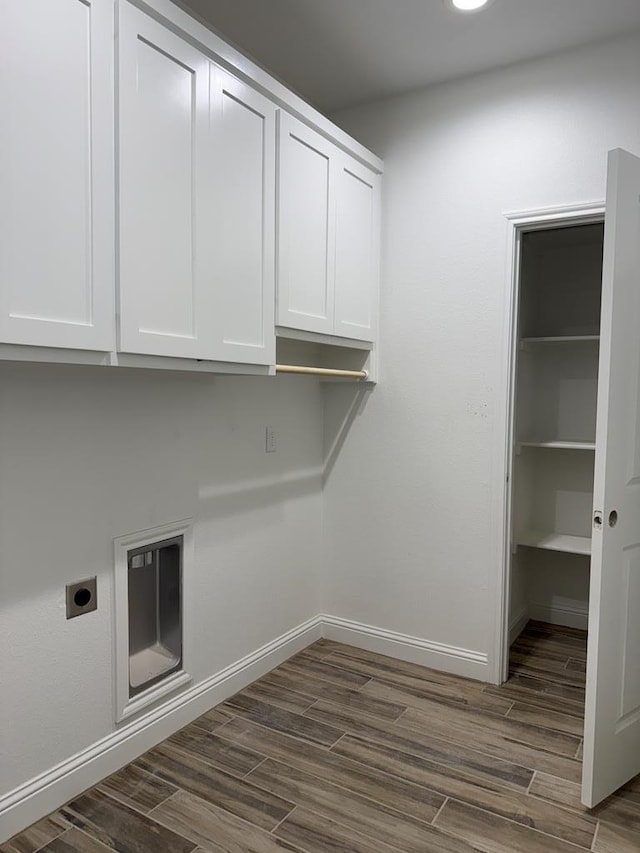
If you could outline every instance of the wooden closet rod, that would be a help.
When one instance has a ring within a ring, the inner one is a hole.
[[[310,367],[299,365],[294,365],[276,364],[276,373],[285,373],[303,375],[311,375],[364,380],[368,378],[368,372],[365,370],[351,370],[327,368]]]

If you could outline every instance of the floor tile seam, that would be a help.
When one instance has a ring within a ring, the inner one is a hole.
[[[359,836],[367,842],[380,842],[384,845],[386,849],[397,851],[400,853],[406,853],[405,849],[388,840],[381,841],[380,837],[375,835],[372,827],[371,834],[367,831],[344,822],[338,817],[332,817],[328,818],[310,806],[299,806],[300,810],[312,814],[317,818],[321,820],[330,820],[333,824]],[[421,821],[425,828],[429,827],[433,828],[431,822]],[[289,816],[280,822],[285,823]],[[273,833],[277,831],[274,828]],[[274,836],[279,838],[282,836]],[[416,817],[415,820],[420,820]]]
[[[577,735],[574,731],[570,731],[549,725],[543,725],[541,722],[536,724],[532,724],[547,731],[565,735],[568,735],[582,739],[582,735]],[[526,721],[517,719],[517,717],[505,715],[507,718],[516,722],[526,723]],[[571,715],[564,715],[572,718],[570,719],[581,719],[571,717]],[[515,709],[515,713],[518,713],[519,709]]]
[[[417,667],[426,673],[430,673],[441,678],[441,683],[458,683],[472,687],[478,686],[482,683],[476,679],[451,673],[431,667],[416,664],[388,655],[384,655],[372,652],[370,654],[383,660],[378,666],[389,666],[389,663],[400,666],[399,673],[412,678],[420,678],[419,675],[414,674],[413,667]],[[336,650],[335,654],[345,657],[357,664],[359,661],[366,665],[376,666],[376,662],[366,658],[362,658],[341,650]],[[359,651],[368,651],[355,646],[350,648]],[[405,665],[409,667],[403,672]]]
[[[323,698],[325,694],[318,695],[319,691],[314,693],[318,688],[314,685],[313,689],[304,689],[304,676],[300,675],[300,690],[295,687],[284,687],[280,686],[280,689],[289,690],[300,695],[305,695],[313,698],[314,702],[318,701]],[[325,689],[324,685],[336,690],[344,690],[354,694],[359,694],[362,687],[367,685],[362,685],[358,688],[349,688],[326,681],[320,685],[320,690]],[[269,677],[271,673],[265,676],[265,684],[269,685],[274,683]],[[264,679],[260,679],[256,684],[260,684]],[[296,680],[293,678],[294,684],[296,684]],[[275,688],[279,685],[273,685]]]
[[[391,781],[396,782],[399,780],[405,785],[442,797],[446,796],[444,794],[435,790],[370,766],[350,757],[342,756],[337,753],[332,753],[331,750],[322,750],[336,757],[355,765],[357,771],[361,768],[367,772],[367,774],[375,773],[384,777],[388,777]],[[392,808],[381,801],[367,796],[357,791],[332,780],[332,784],[358,796],[369,799],[374,803],[396,811],[405,816],[417,820],[422,820],[413,815]],[[271,760],[289,767],[295,770],[295,766],[287,764],[283,759],[270,756],[266,756]],[[303,772],[323,780],[318,774],[310,770],[300,768],[300,772]],[[264,729],[268,734],[269,730],[259,724],[253,723],[257,726]],[[252,780],[250,780],[250,773],[248,778],[256,787],[260,787]],[[308,746],[310,743],[302,741]],[[299,739],[289,736],[294,740]]]
[[[319,698],[308,692],[305,694],[290,688],[278,688],[274,685],[274,689],[286,690],[301,697],[305,696],[313,700],[309,703],[305,704],[305,710]],[[240,694],[249,695],[249,698],[253,698],[250,693],[255,686],[259,687],[262,683],[262,679],[261,679],[244,688],[242,691],[239,691]],[[282,704],[277,704],[273,698],[265,699],[258,696],[257,701],[269,702],[282,709],[295,713],[298,712],[288,707],[286,707]],[[262,686],[271,686],[268,681]]]
[[[466,803],[467,801],[453,795],[445,793],[437,788],[414,781],[391,771],[385,770],[370,764],[368,764],[350,756],[342,755],[336,752],[336,755],[358,764],[364,767],[368,770],[387,776],[396,781],[400,781],[404,783],[439,796],[444,798],[455,799]],[[492,792],[499,796],[517,795],[524,797],[528,796],[523,788],[518,790],[512,788],[508,788],[498,782],[494,783],[505,790]],[[478,790],[484,790],[488,780],[481,777],[477,777],[477,784]],[[456,779],[452,777],[452,781],[457,781],[472,786],[477,785],[473,779]],[[437,764],[434,772],[438,772],[437,767],[446,768],[446,765],[441,765]],[[493,813],[488,809],[481,809],[486,812]],[[469,776],[473,777],[475,774],[469,772]],[[442,775],[446,778],[448,774],[444,773]]]
[[[309,712],[321,702],[334,706],[338,711],[352,711],[365,717],[364,724],[373,725],[375,724],[393,726],[407,710],[407,708],[403,709],[396,718],[383,717],[375,714],[375,712],[370,712],[349,704],[342,703],[330,698],[328,699],[320,697],[311,706],[302,712],[302,716],[308,719],[318,722],[324,722],[321,720],[317,720],[313,717],[309,716]],[[331,725],[329,722],[325,725]]]
[[[529,772],[533,774],[536,770],[523,764],[503,758],[492,753],[480,750],[475,746],[470,749],[460,742],[432,736],[436,749],[441,743],[444,747],[453,745],[484,758],[490,758]],[[431,762],[439,767],[448,767],[450,766],[431,758],[427,758],[419,752],[392,746],[379,739],[382,735],[372,734],[365,736],[356,731],[347,729],[342,736],[348,735],[366,741],[370,741],[390,749],[396,749],[400,752]],[[396,720],[392,725],[400,731],[400,737],[405,735],[409,738],[413,734],[413,730],[396,725]],[[524,787],[511,787],[502,785],[508,790],[524,792]]]
[[[430,698],[425,697],[426,701],[442,705],[445,707],[452,707],[470,716],[476,716],[480,725],[487,715],[489,718],[488,722],[494,722],[507,719],[507,713],[500,713],[480,708],[476,708],[451,702],[443,701],[438,698]],[[512,718],[508,718],[516,725],[537,729],[547,730],[547,727],[537,724],[520,721]],[[406,711],[413,710],[428,714],[430,710],[409,704]],[[507,701],[517,704],[517,700],[508,699]],[[491,730],[495,731],[495,726],[491,726]],[[575,737],[575,735],[568,734],[569,737]],[[560,732],[560,734],[566,735],[568,733]]]
[[[523,768],[529,770],[533,775],[526,789],[507,787],[498,780],[494,780],[495,784],[504,788],[504,795],[513,794],[526,797],[528,796],[537,801],[551,806],[574,815],[578,815],[585,818],[590,822],[595,820],[595,819],[581,811],[562,803],[560,803],[529,793],[535,775],[541,772],[532,768]],[[408,783],[430,791],[451,799],[457,799],[462,802],[467,802],[459,797],[457,797],[440,791],[436,788],[411,781],[387,771],[380,770],[362,762],[357,762],[357,760],[348,756],[341,756],[357,763],[362,763],[364,766],[385,774],[394,778],[398,778]],[[446,769],[448,765],[443,765],[438,762],[432,761],[430,762],[435,765],[435,773],[439,767]],[[482,783],[486,784],[487,780],[481,776],[476,778],[478,779],[479,787],[482,788]],[[471,785],[475,784],[473,780],[463,779],[459,780]],[[473,777],[476,775],[471,771],[466,771],[469,777]],[[488,809],[481,809],[486,812],[493,813]]]
[[[556,665],[565,664],[560,668],[564,669],[571,658],[571,655],[564,652],[549,650],[545,652],[528,646],[519,646],[517,643],[512,645],[511,652],[526,660],[530,660],[534,662],[539,662],[542,668],[551,671],[557,671]]]
[[[492,696],[496,695],[496,691],[503,695],[506,700],[538,707],[534,702],[550,699],[569,704],[559,713],[566,713],[570,716],[578,716],[582,717],[584,714],[584,702],[580,700],[563,697],[554,696],[540,690],[536,690],[518,685],[511,685],[509,681],[500,686],[492,685],[486,685],[483,691],[487,696]],[[522,694],[518,693],[514,696],[511,689],[516,689],[522,691]],[[502,686],[507,688],[503,693],[501,690]],[[573,710],[577,711],[577,714],[571,714]],[[550,707],[548,710],[557,710]]]
[[[571,637],[567,635],[554,635],[543,637],[536,637],[525,631],[516,638],[513,645],[520,645],[524,644],[531,647],[537,647],[540,642],[544,643],[543,649],[551,645],[552,650],[556,648],[565,651],[575,651],[586,654],[586,643],[579,638]]]
[[[313,678],[320,681],[326,682],[331,685],[341,687],[347,689],[359,690],[365,684],[356,685],[355,684],[347,685],[329,677],[325,677],[320,673],[312,671],[308,674]],[[285,663],[280,665],[286,675],[289,667],[290,661],[286,661]],[[333,664],[327,664],[340,671],[349,672],[350,671]],[[290,667],[296,675],[296,666]],[[366,683],[370,680],[370,676],[366,676],[362,675],[361,677],[365,677],[367,679]],[[300,677],[304,677],[304,673],[300,673]],[[278,670],[280,667],[276,667]],[[358,675],[358,673],[352,673]]]
[[[580,712],[579,706],[575,709],[579,713],[571,713],[569,709],[565,710],[559,710],[555,708],[542,708],[527,701],[527,697],[513,699],[513,705],[524,705],[528,708],[539,711],[544,712],[558,714],[578,719],[583,719],[584,715],[584,711]],[[576,702],[576,707],[580,704]],[[545,694],[541,694],[543,697]]]
[[[100,790],[99,793],[121,806],[129,808],[140,816],[148,819],[153,823],[164,825],[148,812],[144,812],[128,803],[124,803],[116,798],[112,796],[105,791]],[[92,832],[87,830],[83,827],[78,826],[74,822],[73,826],[85,835],[103,845],[107,850],[111,849],[106,845]],[[164,827],[186,842],[195,844],[189,853],[194,853],[198,846],[195,842],[173,829],[165,826]],[[96,786],[84,792],[84,794],[95,792],[98,786]],[[163,802],[165,802],[178,794],[180,789],[179,789]],[[100,830],[100,826],[96,827]]]
[[[410,691],[413,685],[408,685],[402,682],[402,679],[409,679],[429,685],[433,684],[440,687],[455,689],[456,687],[463,688],[479,695],[483,693],[484,683],[453,676],[449,678],[424,678],[406,673],[399,672],[395,674],[386,670],[372,674],[363,672],[357,669],[342,668],[346,671],[364,677],[368,677],[370,681],[378,681],[389,686]],[[436,675],[446,675],[446,673],[428,670]]]
[[[68,833],[72,827],[73,828],[76,829],[79,833],[89,839],[93,842],[98,844],[100,848],[104,848],[105,853],[111,853],[111,848],[103,842],[98,839],[90,833],[86,831],[83,828],[73,825],[66,830],[64,834]],[[56,840],[61,838],[61,836],[57,836],[57,839],[53,839],[50,841]],[[40,848],[38,849],[42,850],[45,848]]]
[[[436,826],[436,822],[439,816],[451,798],[448,796],[446,796],[443,802],[432,819],[431,825],[435,827]]]
[[[510,673],[517,675],[528,675],[555,684],[561,684],[568,687],[582,688],[585,679],[582,677],[574,676],[574,678],[569,680],[565,680],[568,673],[573,671],[565,670],[560,671],[546,670],[532,666],[526,663],[516,662],[511,665]],[[580,676],[584,675],[580,672]]]
[[[224,722],[219,724],[215,729],[210,729],[198,724],[199,717],[192,721],[188,726],[194,726],[200,730],[205,732],[209,734],[216,734],[219,729],[225,726],[235,718],[235,716],[233,716]],[[219,706],[217,705],[209,710],[213,710]]]
[[[489,729],[489,733],[494,737],[504,742],[529,748],[548,754],[563,758],[573,760],[578,748],[577,744],[573,753],[564,753],[526,741],[517,739],[516,737],[509,737],[508,735]],[[563,737],[581,740],[577,736],[571,735],[563,732],[559,732]],[[402,725],[402,721],[404,714],[393,724],[397,726],[398,722]],[[514,723],[525,726],[528,724],[513,720]],[[410,729],[411,730],[409,726],[402,726]],[[411,711],[416,709],[407,709]]]
[[[542,836],[573,846],[577,851],[592,850],[593,838],[589,847],[585,847],[574,842],[529,825],[491,811],[456,797],[450,797],[449,800],[456,803],[483,813],[495,818],[496,817],[509,823],[515,825]],[[594,825],[594,835],[596,828]]]
[[[56,835],[48,839],[45,843],[34,849],[31,853],[39,853],[46,848],[48,844],[58,839],[63,835],[67,833],[74,825],[70,823],[64,818],[59,817],[68,825],[63,829]],[[27,828],[27,829],[12,838],[19,837],[25,833],[30,827]],[[13,839],[8,839],[7,844]],[[47,817],[51,817],[51,815],[47,815],[44,819]]]
[[[578,690],[584,689],[586,681],[586,677],[585,673],[578,673],[573,670],[563,670],[559,672],[543,671],[525,664],[516,664],[511,669],[510,674],[529,677],[535,677],[545,681],[547,685],[546,690],[550,686],[560,686],[571,689]]]
[[[384,716],[380,713],[363,711],[363,713],[368,713],[383,722],[390,722],[396,719],[406,710],[406,706],[401,703],[376,698],[365,693],[361,692],[373,679],[366,683],[360,689],[352,691],[354,697],[341,698],[331,695],[314,696],[314,701],[302,711],[292,713],[299,713],[303,715],[312,707],[320,701],[328,701],[341,707],[358,709],[357,705],[350,704],[349,698],[354,698],[361,697],[383,705],[402,707],[401,711],[397,712],[397,716]]]
[[[594,818],[600,823],[606,825],[606,826],[630,831],[640,835],[640,809],[639,807],[638,820],[634,819],[633,823],[628,823],[623,819],[619,819],[613,820],[605,815],[598,814],[597,818]]]
[[[592,841],[591,850],[593,851],[595,850],[598,837],[600,829],[600,821],[598,821],[596,826],[596,830]]]
[[[599,819],[593,816],[587,811],[581,807],[570,804],[534,793],[529,793],[527,796],[536,801],[548,804],[559,810],[581,817],[587,820],[587,821],[597,823]]]
[[[208,800],[203,797],[184,789],[180,788],[172,797],[177,797],[180,793],[192,800],[196,800],[210,807],[222,811],[231,816],[231,818],[239,821],[249,827],[267,834],[271,834],[274,828],[270,829],[260,826],[230,810],[221,803]],[[157,824],[183,837],[181,833],[179,833],[171,826],[155,815],[153,818]],[[296,809],[296,804],[292,804],[292,808],[287,813],[284,817],[277,821],[276,827],[291,814]],[[199,842],[195,842],[190,838],[184,838],[191,843],[195,843],[194,850],[201,846]],[[165,805],[167,801],[159,805]]]
[[[373,807],[379,808],[382,807],[386,812],[390,812],[395,816],[411,821],[415,821],[426,826],[430,826],[432,821],[424,820],[399,808],[396,808],[354,789],[334,780],[329,781],[324,777],[308,769],[302,770],[280,759],[271,758],[272,761],[285,767],[291,771],[296,772],[301,772],[342,791],[355,798],[358,798],[365,801]],[[402,779],[403,783],[415,787],[419,787],[423,790],[427,790],[431,793],[438,793],[425,788],[422,786],[418,786],[408,780]],[[252,780],[254,785],[271,794],[269,788],[262,788],[259,781]],[[298,803],[298,807],[313,810],[308,807]],[[361,764],[353,759],[347,759],[356,764]],[[444,799],[447,798],[442,794],[437,794]],[[369,770],[371,769],[367,765],[363,765]],[[387,775],[383,771],[379,771],[383,775]],[[442,808],[442,803],[438,808]],[[338,822],[336,818],[331,818]]]
[[[196,754],[177,744],[171,741],[169,745],[171,749],[174,749],[184,757],[190,760],[195,759],[202,762],[215,769],[237,780],[243,779],[247,772],[242,774],[235,772],[229,768],[217,763],[212,759],[201,753]],[[256,755],[261,759],[257,764],[262,764],[266,756],[256,752]],[[166,741],[162,741],[158,746],[162,746],[171,739],[167,737]],[[159,777],[162,781],[166,782],[167,780],[160,776]],[[167,784],[175,784],[170,782]]]
[[[392,778],[398,779],[448,799],[463,803],[500,818],[508,819],[499,812],[486,807],[478,806],[463,797],[445,793],[436,787],[429,787],[389,772],[374,768],[377,772],[384,773]],[[595,819],[585,813],[563,804],[530,794],[523,790],[505,789],[504,795],[513,794],[527,798],[559,810],[585,819],[587,823],[595,823]],[[473,786],[474,782],[466,779],[458,780]],[[527,827],[526,823],[512,819],[513,822]],[[478,785],[479,791],[484,789],[482,785]],[[478,782],[486,781],[479,777]],[[371,769],[371,765],[363,765]],[[498,794],[501,792],[493,792]]]
[[[299,711],[291,711],[291,713],[297,713],[303,715],[319,701],[329,701],[341,707],[352,708],[358,708],[347,701],[351,698],[355,698],[362,696],[382,705],[395,706],[403,707],[402,711],[398,712],[398,716],[406,710],[406,706],[401,703],[380,699],[361,692],[374,679],[370,679],[366,684],[362,685],[359,689],[345,688],[341,688],[353,694],[353,697],[342,698],[338,698],[334,695],[330,695],[328,699],[326,695],[314,695],[311,691],[307,691],[307,695],[313,696],[313,701],[306,707]],[[396,718],[392,716],[384,716],[371,711],[371,716],[374,716],[384,722],[391,721]],[[262,701],[266,704],[276,704],[264,698]]]
[[[570,761],[576,761],[575,756],[580,743],[576,746],[576,750],[571,753],[560,752],[556,750],[522,741],[515,738],[503,737],[503,740],[508,744],[512,744],[533,749],[541,753]],[[566,735],[569,737],[574,737],[576,736]],[[580,742],[580,737],[576,739]],[[563,732],[559,734],[567,734]]]
[[[534,769],[531,779],[527,788],[526,792],[525,792],[527,796],[531,796],[531,789],[534,782],[537,776],[539,771],[535,770]]]
[[[255,724],[256,725],[261,725],[269,731],[295,738],[309,746],[313,746],[319,749],[325,750],[330,750],[333,745],[339,741],[345,732],[335,726],[328,724],[310,717],[306,717],[301,714],[300,717],[307,722],[313,722],[319,725],[324,725],[340,733],[334,742],[330,743],[324,743],[301,736],[292,733],[288,730],[279,729],[264,725],[257,720],[250,716],[245,716],[239,715],[239,718]]]
[[[582,738],[576,750],[576,752],[574,758],[576,760],[580,760],[578,756],[582,747],[583,747],[584,739]]]
[[[143,807],[128,799],[118,797],[114,793],[103,788],[102,783],[98,784],[84,791],[74,799],[79,799],[80,797],[90,793],[96,793],[106,797],[121,806],[124,806],[135,812],[135,813],[144,817],[148,817],[153,809],[145,811]],[[161,802],[163,803],[175,795],[178,791],[176,790]],[[160,780],[171,785],[179,790],[177,786],[163,779]]]
[[[326,752],[330,751],[333,744],[324,744],[317,742],[296,734],[288,730],[275,729],[264,724],[249,716],[238,715],[237,719],[256,725],[268,732],[288,737],[308,747],[313,747]],[[334,743],[347,733],[327,723],[325,725],[338,731],[340,735]],[[305,720],[319,723],[323,722],[303,715],[299,715]],[[227,737],[222,739],[224,739],[242,747],[243,745],[240,741],[236,741]],[[251,749],[248,746],[243,748]],[[223,737],[220,733],[218,736]],[[266,755],[267,758],[271,756]]]
[[[367,685],[362,687],[379,684],[383,687],[389,687],[404,693],[415,702],[420,701],[435,702],[444,706],[470,712],[470,713],[479,712],[485,713],[498,718],[503,718],[506,713],[491,710],[486,708],[481,708],[466,704],[464,700],[457,700],[452,697],[443,696],[436,693],[431,693],[420,696],[412,693],[404,687],[396,683],[372,677]],[[420,711],[420,706],[407,701],[407,708],[414,708]],[[401,704],[403,703],[380,699],[377,701],[386,701],[392,704]],[[510,703],[514,701],[508,698],[505,702]],[[491,695],[482,692],[477,695]]]
[[[269,760],[268,756],[265,756],[262,761],[261,761],[254,767],[249,770],[242,778],[243,780],[247,780],[250,775],[261,767]]]
[[[200,756],[195,756],[183,753],[182,753],[186,758],[193,759],[194,757],[213,769],[227,776],[232,780],[236,782],[249,782],[251,786],[255,788],[258,787],[249,778],[250,774],[267,760],[268,760],[269,756],[262,756],[262,760],[253,768],[249,772],[242,776],[236,776],[209,762]],[[185,793],[190,796],[199,796],[191,792],[187,789],[170,782],[168,782],[178,789],[172,796],[180,792]],[[284,803],[288,804],[291,802],[281,797],[280,798]],[[220,803],[211,803],[214,805],[224,808]],[[233,741],[226,739],[230,744],[238,745]],[[260,790],[264,790],[261,787]],[[202,799],[204,798],[200,797],[198,798]]]

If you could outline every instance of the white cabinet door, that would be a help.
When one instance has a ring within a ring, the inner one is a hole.
[[[340,155],[337,160],[335,284],[334,334],[367,341],[374,341],[376,336],[379,268],[379,245],[380,177],[345,155]]]
[[[7,0],[0,5],[0,111],[2,126],[0,137],[0,341],[8,343],[94,350],[114,349],[113,132],[112,60],[113,52],[113,7],[109,0]]]
[[[119,242],[120,260],[119,283],[120,330],[119,347],[123,352],[206,359],[213,347],[211,332],[207,327],[208,310],[203,248],[206,235],[203,204],[202,163],[207,155],[209,111],[209,61],[198,50],[128,3],[120,3],[119,52]]]
[[[335,171],[332,167],[332,160],[337,153],[334,145],[292,117],[281,112],[279,116],[279,156],[278,265],[278,305],[277,316],[279,325],[313,332],[333,334],[335,254]]]
[[[218,360],[269,365],[275,361],[274,300],[275,272],[275,105],[241,82],[211,65],[211,179],[207,195],[208,208],[206,245],[209,256],[207,282],[214,341],[212,357]]]
[[[582,801],[591,808],[640,771],[640,311],[640,159],[620,150],[610,152],[606,210],[594,497],[594,524],[592,548]]]

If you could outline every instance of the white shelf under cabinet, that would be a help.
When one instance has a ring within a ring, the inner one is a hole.
[[[529,447],[551,449],[577,450],[584,451],[595,451],[595,442],[563,441],[565,440],[533,441],[526,441],[517,442],[518,447]]]
[[[559,551],[590,556],[591,552],[591,539],[588,537],[584,537],[552,532],[547,532],[536,530],[529,530],[520,535],[517,540],[517,544],[525,546],[538,548],[546,550]]]

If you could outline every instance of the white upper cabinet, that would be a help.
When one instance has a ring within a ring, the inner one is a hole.
[[[279,116],[278,313],[278,324],[308,331],[333,334],[335,226],[335,172],[332,161],[337,152],[333,144],[305,125],[282,111]]]
[[[353,142],[353,159],[332,140],[332,131],[347,149],[353,141],[170,2],[115,0],[1,0],[0,17],[0,357],[16,358],[16,345],[41,348],[27,358],[113,363],[119,362],[162,366],[157,357],[207,362],[196,369],[239,372],[235,365],[253,365],[260,374],[275,362],[276,325],[320,335],[374,341],[376,325],[380,161]],[[299,112],[295,119],[282,110],[287,104]],[[277,149],[277,116],[280,120],[279,155]]]
[[[375,340],[377,313],[380,187],[380,176],[363,166],[321,135],[291,116],[281,112],[279,130],[278,286],[277,325],[300,330],[368,341]]]
[[[113,131],[113,9],[110,0],[6,0],[0,4],[0,112],[2,119],[0,150],[0,343],[108,351],[114,349]]]
[[[119,44],[120,82],[120,348],[123,352],[258,364],[271,364],[274,358],[275,148],[275,105],[249,87],[221,70],[196,48],[130,4],[122,2]]]
[[[119,284],[120,332],[119,349],[129,353],[198,358],[212,357],[213,341],[207,324],[210,314],[203,249],[206,238],[204,197],[207,172],[203,167],[207,151],[209,110],[209,63],[205,56],[179,37],[126,2],[120,4],[119,52],[119,171],[120,259]]]
[[[367,341],[376,340],[379,267],[380,199],[380,177],[356,162],[344,153],[338,159],[338,174],[336,190],[336,232],[334,334]]]
[[[211,64],[211,180],[209,186],[206,246],[209,254],[206,279],[213,329],[213,359],[244,363],[271,364],[275,357],[274,312],[275,264],[275,126],[276,108],[272,103],[240,81]]]

